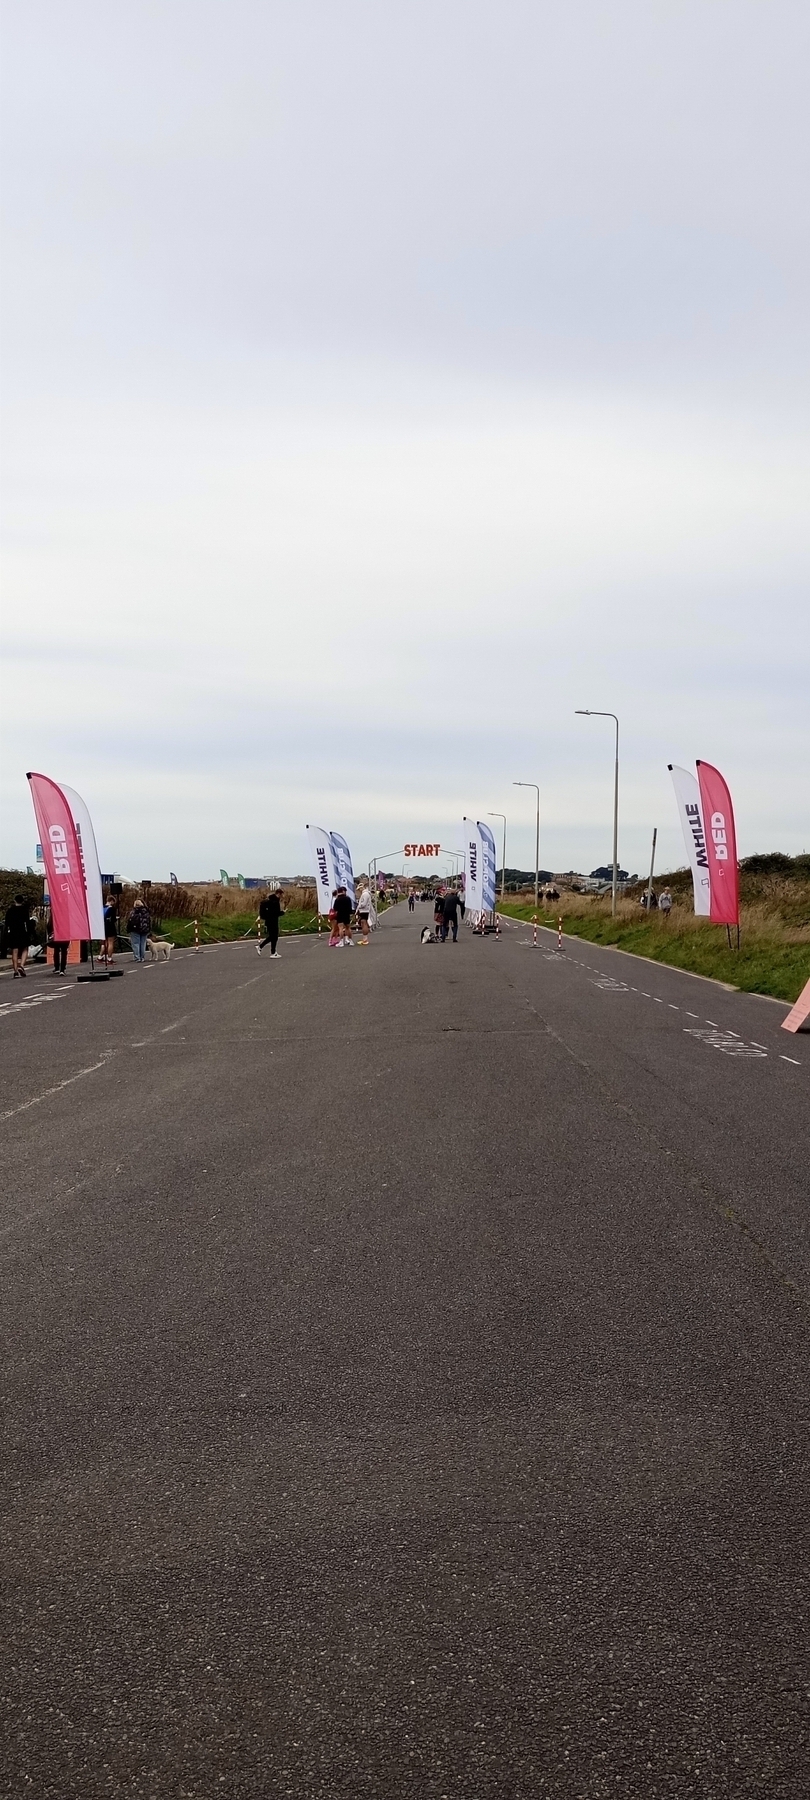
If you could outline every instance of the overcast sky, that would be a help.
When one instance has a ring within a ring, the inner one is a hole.
[[[735,794],[740,851],[810,849],[810,515],[808,218],[810,11],[805,0],[492,0],[287,0],[7,0],[2,9],[4,475],[2,864],[32,863],[36,833],[24,772],[35,767],[80,789],[95,819],[102,865],[135,876],[290,873],[305,867],[305,821],[343,831],[358,865],[413,838],[458,845],[462,814],[509,813],[509,863],[533,863],[533,798],[511,782],[541,782],[543,865],[589,869],[611,857],[612,725],[573,716],[579,706],[617,711],[622,731],[620,858],[632,870],[645,868],[656,824],[663,868],[684,861],[667,762],[719,764]]]

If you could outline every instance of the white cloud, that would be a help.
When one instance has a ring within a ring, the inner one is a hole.
[[[575,706],[609,707],[622,715],[622,860],[643,867],[653,823],[666,861],[682,860],[665,763],[707,756],[725,768],[737,799],[741,849],[808,846],[808,440],[799,402],[805,371],[807,260],[793,197],[805,114],[796,79],[803,18],[792,6],[756,7],[584,8],[564,24],[556,7],[410,9],[406,23],[367,6],[274,8],[234,4],[228,18],[202,3],[193,8],[47,7],[14,21],[7,222],[4,861],[30,861],[34,832],[23,772],[41,765],[87,794],[106,861],[144,870],[298,867],[307,817],[346,830],[360,859],[399,836],[453,841],[462,812],[500,806],[510,813],[510,860],[531,861],[531,803],[510,786],[515,777],[543,782],[543,861],[558,866],[604,862],[610,841],[611,749],[608,723],[574,719]]]

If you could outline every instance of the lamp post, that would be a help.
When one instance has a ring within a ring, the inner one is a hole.
[[[619,786],[619,721],[617,715],[610,712],[587,709],[575,709],[576,716],[590,716],[607,717],[613,720],[615,724],[614,802],[613,835],[612,905],[612,917],[616,914],[618,879],[618,808]]]
[[[495,816],[503,820],[503,842],[502,865],[501,892],[501,900],[504,901],[505,885],[506,844],[507,836],[507,816],[498,812],[490,811],[487,816]]]
[[[538,784],[519,781],[514,781],[512,785],[533,788],[537,793],[536,812],[536,837],[535,880],[535,923],[539,904],[539,833],[540,811],[540,790]]]

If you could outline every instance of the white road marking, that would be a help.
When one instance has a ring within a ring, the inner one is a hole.
[[[730,1055],[752,1058],[767,1058],[767,1051],[746,1043],[738,1038],[715,1027],[711,1032],[700,1028],[683,1028],[684,1033],[695,1038],[711,1047]]]
[[[756,1048],[763,1049],[767,1050],[767,1047],[757,1043],[754,1039],[750,1041],[755,1045]]]
[[[695,1019],[699,1017],[699,1015],[695,1014],[687,1009],[685,1009],[686,1015]]]
[[[37,994],[18,1002],[7,1002],[0,1004],[0,1016],[5,1016],[11,1013],[16,1013],[22,1010],[29,1010],[43,1004],[59,1000],[66,997],[73,989],[65,988],[56,992],[44,994]]]
[[[672,1003],[668,1003],[669,1008],[672,1010],[681,1010],[676,1004]]]
[[[99,1069],[106,1066],[115,1051],[109,1051],[104,1053],[100,1061],[81,1070],[40,1094],[30,1099],[18,1106],[10,1109],[0,1115],[1,1123],[20,1113],[31,1108],[82,1078]]]
[[[802,1066],[798,1059],[794,1059],[779,1052],[780,1056],[780,1059],[795,1065],[796,1066]]]

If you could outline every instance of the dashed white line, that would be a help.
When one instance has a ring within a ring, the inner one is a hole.
[[[105,1066],[114,1052],[110,1051],[104,1053],[100,1061],[81,1070],[75,1074],[20,1105],[10,1109],[0,1114],[0,1122],[5,1121],[18,1114],[35,1106],[73,1083]]]
[[[700,1016],[686,1009],[686,1016],[691,1017],[696,1019]]]
[[[668,1003],[669,1009],[674,1010],[680,1010],[676,1004],[672,1003]]]
[[[796,1066],[802,1066],[798,1059],[794,1059],[785,1055],[780,1052],[780,1059],[788,1062]]]

